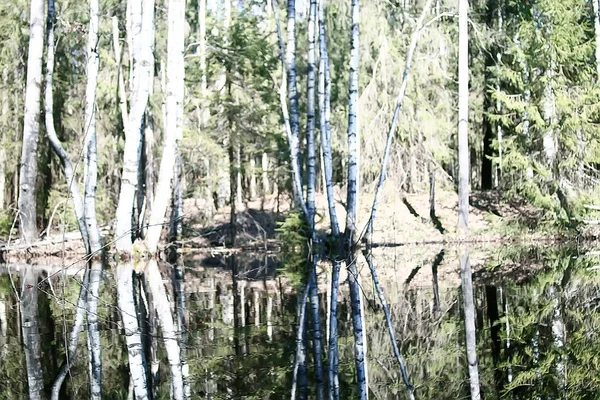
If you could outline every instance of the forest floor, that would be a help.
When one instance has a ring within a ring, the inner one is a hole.
[[[559,223],[548,218],[546,212],[529,204],[523,199],[513,197],[509,199],[499,191],[475,191],[471,193],[469,221],[470,233],[467,237],[460,236],[456,228],[458,207],[456,192],[445,189],[437,189],[434,215],[430,215],[429,193],[415,193],[402,195],[390,185],[382,194],[375,221],[373,241],[376,246],[398,246],[411,244],[478,243],[524,242],[565,240],[583,236],[596,236],[592,231],[582,232],[575,229],[568,229]],[[250,201],[238,206],[238,230],[236,244],[243,248],[265,248],[277,243],[277,226],[290,212],[291,199],[283,194],[279,200],[274,196]],[[228,241],[230,229],[230,207],[224,207],[216,211],[210,218],[206,214],[206,204],[203,200],[187,199],[184,206],[187,221],[184,233],[184,247],[197,248],[224,246]],[[321,232],[329,232],[330,224],[326,196],[318,192],[316,198],[317,207],[316,226]],[[369,217],[374,194],[364,193],[359,198],[359,231],[363,231]],[[345,190],[336,187],[335,194],[337,215],[342,231],[345,224]]]
[[[405,194],[400,193],[390,184],[382,193],[374,226],[373,244],[380,247],[393,247],[409,245],[438,244],[447,245],[473,243],[527,243],[545,241],[560,241],[584,237],[596,237],[598,232],[569,229],[547,217],[547,213],[516,197],[509,198],[498,191],[475,191],[471,193],[469,221],[470,234],[464,238],[457,231],[457,196],[455,192],[444,188],[436,189],[435,214],[430,216],[429,193],[424,192]],[[292,201],[289,195],[283,193],[279,198],[274,195],[247,201],[237,206],[237,233],[235,250],[278,250],[280,246],[278,227],[290,213]],[[215,208],[203,199],[190,198],[184,200],[184,228],[182,244],[184,252],[205,249],[213,251],[228,251],[230,232],[230,207],[226,206],[210,213]],[[40,258],[49,256],[74,258],[85,254],[78,232],[69,232],[65,235],[47,238],[28,246],[13,240],[10,246],[0,250],[6,259]],[[316,193],[317,208],[316,225],[319,231],[326,233],[331,231],[326,196],[322,193]],[[359,199],[359,232],[363,231],[368,220],[373,199],[373,193],[362,193]],[[335,192],[337,217],[343,231],[345,223],[345,188],[336,187]],[[111,234],[104,231],[104,237],[110,251]]]

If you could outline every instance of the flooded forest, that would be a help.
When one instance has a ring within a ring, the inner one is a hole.
[[[0,399],[315,399],[595,399],[600,397],[600,158],[600,0],[4,0],[0,10]]]

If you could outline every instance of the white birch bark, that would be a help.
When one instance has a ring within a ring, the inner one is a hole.
[[[86,311],[87,319],[88,352],[89,356],[90,390],[90,399],[100,399],[102,391],[102,364],[101,343],[98,316],[98,309],[99,289],[101,281],[102,269],[102,262],[98,260],[94,260],[90,262],[89,271],[89,287],[87,291]]]
[[[262,183],[263,197],[267,198],[266,197],[270,192],[270,186],[268,174],[268,156],[266,152],[263,152],[261,156],[261,173]]]
[[[463,296],[463,300],[466,342],[466,351],[470,384],[471,400],[478,400],[481,398],[480,391],[476,342],[475,317],[475,308],[473,294],[472,273],[469,258],[469,251],[462,253],[460,259],[461,275],[461,280]]]
[[[122,177],[118,204],[116,214],[116,238],[115,243],[118,251],[125,254],[133,252],[132,229],[136,229],[133,223],[133,210],[138,178],[139,160],[143,121],[148,99],[153,57],[151,50],[154,26],[154,0],[130,0],[131,30],[132,40],[133,72],[132,77],[133,87],[128,126],[125,142]]]
[[[468,137],[468,96],[469,98],[468,86],[469,75],[468,64],[468,0],[459,0],[459,52],[458,79],[459,83],[458,106],[458,145],[459,153],[458,157],[459,169],[458,198],[458,229],[463,234],[468,234],[469,194],[469,177],[470,173],[469,160]]]
[[[311,230],[314,231],[315,198],[316,182],[316,159],[315,136],[315,87],[316,65],[316,49],[315,42],[317,19],[317,0],[311,0],[308,21],[308,62],[307,85],[307,183],[307,208],[309,213],[308,218]]]
[[[55,46],[54,41],[54,0],[48,0],[48,17],[50,21],[47,25],[46,33],[48,46],[47,46],[45,99],[44,103],[45,107],[45,122],[46,134],[51,146],[61,161],[67,185],[73,200],[73,206],[79,228],[87,253],[90,253],[89,240],[89,236],[85,219],[85,213],[83,201],[79,188],[75,179],[73,166],[68,154],[57,137],[54,126],[53,111],[53,83],[54,61]]]
[[[173,393],[172,397],[176,400],[185,399],[179,341],[171,310],[171,306],[167,296],[164,284],[156,260],[152,259],[148,263],[145,270],[147,274],[149,289],[152,294],[154,305],[163,336],[164,344],[167,354],[171,376],[171,385]],[[171,0],[171,2],[176,1],[180,0]]]
[[[297,163],[298,173],[302,183],[302,172],[301,153],[299,139],[299,117],[298,98],[296,68],[296,0],[287,0],[287,43],[286,52],[288,97],[289,105],[289,116],[291,135],[293,140],[290,144],[290,152],[295,153],[295,157],[291,159]]]
[[[38,323],[38,278],[32,267],[27,267],[23,273],[20,300],[20,310],[23,339],[29,394],[31,400],[40,400],[45,398],[44,389],[43,372],[41,362],[41,340]]]
[[[133,265],[130,261],[123,263],[119,263],[116,268],[118,304],[121,314],[128,352],[130,376],[133,383],[134,392],[136,400],[142,400],[149,399],[148,385],[147,380],[147,366],[144,354],[144,349],[142,343],[140,326],[138,322],[133,287]]]
[[[184,73],[184,52],[185,2],[181,0],[169,0],[168,13],[167,97],[166,102],[166,130],[164,138],[164,144],[160,167],[159,176],[154,197],[153,208],[149,221],[149,225],[146,238],[146,245],[150,253],[155,253],[158,247],[159,240],[166,217],[166,211],[171,199],[172,191],[172,184],[175,168],[175,164],[177,153],[177,142],[182,137],[183,119]]]
[[[0,147],[0,209],[4,210],[6,205],[5,191],[6,189],[6,151],[3,145]],[[9,109],[10,105],[9,100],[8,75],[8,68],[4,67],[2,74],[2,81],[3,85],[2,90],[2,98],[1,111],[3,116],[9,116]],[[2,128],[1,138],[2,136],[2,144],[5,144],[6,137],[4,132],[10,128],[6,123]]]
[[[44,39],[44,0],[31,0],[29,41],[26,80],[25,103],[23,136],[19,178],[19,195],[18,199],[19,225],[20,236],[27,244],[37,240],[36,207],[37,152],[39,130],[40,104],[40,92],[42,81],[42,63]]]

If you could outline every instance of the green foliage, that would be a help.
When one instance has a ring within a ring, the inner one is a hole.
[[[306,220],[302,214],[298,212],[292,212],[286,216],[285,220],[279,223],[276,231],[280,234],[283,262],[282,273],[293,281],[297,286],[306,281],[307,275],[309,268],[307,267],[309,250],[308,245],[308,239],[310,236],[310,231]]]

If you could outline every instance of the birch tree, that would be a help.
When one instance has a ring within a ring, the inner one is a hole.
[[[133,62],[132,80],[133,86],[130,111],[123,155],[123,167],[119,197],[116,213],[115,245],[118,251],[125,254],[133,252],[133,242],[132,233],[138,231],[133,222],[133,211],[138,179],[138,173],[140,162],[139,158],[144,117],[148,99],[151,76],[151,68],[153,64],[152,43],[154,24],[154,0],[132,0],[128,2],[130,9],[132,44],[131,51]]]
[[[469,194],[469,177],[470,173],[468,141],[468,101],[469,93],[468,82],[469,78],[468,59],[468,0],[459,0],[459,44],[458,79],[459,83],[458,98],[458,144],[459,154],[458,158],[459,170],[458,195],[458,229],[463,234],[468,234]]]
[[[25,105],[23,139],[19,178],[19,191],[18,204],[20,237],[28,243],[33,242],[37,237],[36,208],[37,151],[39,131],[40,103],[40,92],[42,81],[42,63],[44,39],[44,0],[31,0],[29,42],[27,65],[27,79],[25,95]]]
[[[598,0],[592,0],[593,9],[594,15],[594,22],[595,44],[595,56],[596,66],[597,80],[600,80],[600,9]]]
[[[153,207],[145,240],[147,248],[150,253],[156,252],[165,220],[166,211],[171,199],[172,191],[172,185],[177,155],[177,142],[182,138],[183,118],[184,74],[184,50],[185,4],[183,0],[169,0],[168,11],[168,41],[166,119],[166,129],[158,181],[154,196]]]
[[[28,266],[23,273],[21,292],[19,302],[24,349],[29,393],[29,398],[33,400],[40,400],[45,398],[43,374],[41,362],[41,340],[38,322],[38,278],[34,271],[32,266]]]
[[[296,0],[287,0],[287,43],[286,52],[287,74],[287,80],[289,108],[289,121],[291,133],[290,152],[294,153],[293,161],[297,162],[297,173],[302,183],[302,166],[299,136],[299,114],[296,69]],[[298,188],[293,189],[298,191]]]
[[[477,400],[481,399],[478,369],[478,365],[476,341],[475,318],[475,308],[473,296],[473,291],[472,274],[469,257],[469,252],[467,251],[460,255],[461,278],[461,282],[463,297],[464,317],[466,341],[466,349],[471,397],[472,400]]]

